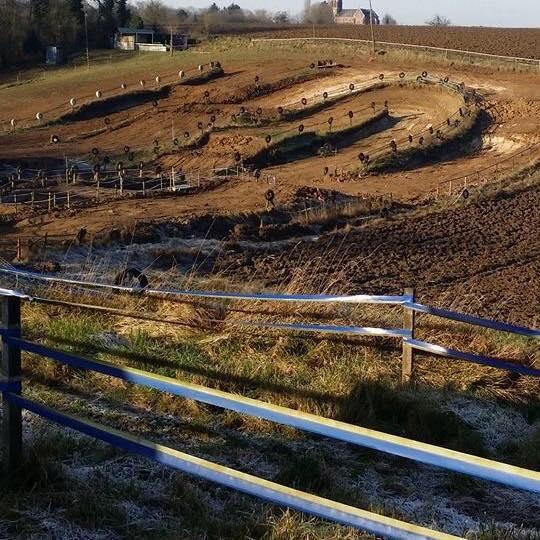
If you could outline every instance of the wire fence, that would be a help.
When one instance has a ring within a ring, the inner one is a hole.
[[[540,71],[540,59],[518,57],[499,55],[459,49],[435,47],[431,46],[412,44],[381,41],[377,40],[376,45],[392,48],[400,50],[407,49],[419,52],[432,52],[441,54],[445,60],[452,61],[452,55],[456,56],[471,63],[473,59],[477,61],[487,60],[497,62],[506,66],[526,68],[530,68]],[[260,43],[267,42],[269,43],[303,41],[326,42],[360,43],[371,46],[373,42],[369,40],[353,38],[327,37],[296,37],[292,38],[252,38],[251,43]]]

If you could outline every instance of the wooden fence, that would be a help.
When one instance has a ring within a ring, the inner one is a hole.
[[[25,397],[22,391],[21,351],[32,353],[78,369],[99,373],[114,378],[299,429],[316,434],[480,478],[535,492],[540,492],[540,473],[318,416],[140,370],[79,356],[24,339],[21,332],[21,302],[34,302],[67,306],[69,302],[27,295],[16,290],[0,289],[2,354],[0,388],[3,398],[3,440],[5,472],[11,476],[20,467],[23,449],[22,438],[22,411],[26,410],[60,425],[77,431],[162,464],[269,501],[389,538],[410,539],[450,539],[456,537],[302,492],[156,444],[89,420],[70,415]],[[402,380],[407,383],[413,375],[415,355],[418,351],[490,366],[527,376],[540,377],[540,369],[503,360],[454,350],[416,339],[416,313],[425,313],[450,320],[539,339],[540,331],[423,305],[416,302],[413,289],[408,289],[401,295],[357,295],[343,296],[321,295],[291,295],[182,290],[138,289],[101,283],[59,278],[10,269],[0,269],[0,273],[11,275],[21,281],[25,279],[81,287],[91,290],[104,289],[112,292],[163,297],[180,297],[185,300],[218,299],[231,301],[330,304],[380,304],[401,306],[403,310],[403,324],[401,328],[378,328],[297,323],[275,323],[247,321],[241,324],[299,332],[327,334],[379,336],[397,338],[402,341]],[[79,309],[119,312],[102,306],[83,304],[71,304]]]

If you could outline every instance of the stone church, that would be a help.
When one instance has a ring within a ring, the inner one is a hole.
[[[370,11],[372,14],[373,20],[373,24],[381,24],[378,15],[373,11],[369,9],[343,9],[343,0],[331,0],[330,4],[334,17],[334,23],[340,24],[366,25],[370,23]]]

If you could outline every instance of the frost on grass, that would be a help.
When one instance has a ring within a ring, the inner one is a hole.
[[[454,413],[469,425],[481,433],[486,447],[490,452],[495,453],[505,444],[523,441],[534,431],[534,425],[529,424],[520,412],[509,407],[492,402],[460,396],[456,396],[445,402],[444,408]]]

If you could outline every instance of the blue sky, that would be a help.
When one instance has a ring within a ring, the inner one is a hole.
[[[422,24],[436,12],[451,19],[453,24],[467,26],[540,27],[540,0],[389,0],[372,0],[374,10],[381,15],[385,13],[390,13],[402,24]],[[266,0],[234,0],[240,5],[248,9],[285,10],[294,15],[302,10],[303,0],[274,0],[270,2]],[[167,3],[179,7],[189,5],[197,8],[206,7],[211,4],[211,0],[190,0],[186,2],[179,0],[168,0]],[[368,6],[368,0],[343,0],[344,8],[364,7]],[[219,6],[229,5],[233,0],[215,0]]]

